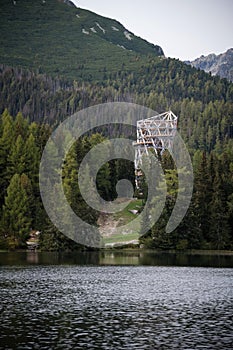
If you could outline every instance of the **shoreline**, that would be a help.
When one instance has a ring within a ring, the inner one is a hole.
[[[0,254],[3,253],[10,253],[14,254],[21,253],[55,253],[59,254],[74,253],[102,253],[106,252],[117,253],[130,253],[128,254],[136,253],[140,253],[163,254],[170,254],[193,255],[212,255],[214,256],[219,255],[223,255],[227,256],[228,255],[232,256],[233,254],[233,250],[203,250],[199,249],[181,250],[160,250],[156,249],[124,248],[119,249],[117,248],[102,248],[100,249],[94,250],[90,250],[64,251],[54,251],[32,250],[23,249],[21,250],[0,250]]]

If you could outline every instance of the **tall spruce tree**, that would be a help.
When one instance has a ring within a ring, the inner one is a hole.
[[[195,226],[201,229],[202,238],[206,242],[210,241],[210,234],[209,232],[211,219],[210,216],[210,203],[211,199],[212,187],[211,181],[208,170],[208,165],[207,154],[204,152],[199,153],[199,158],[196,162],[195,167],[195,182],[193,198],[195,207]]]
[[[0,193],[0,206],[2,207],[4,201],[4,197],[6,194],[6,189],[9,184],[10,178],[7,170],[8,164],[8,157],[13,146],[15,140],[14,131],[14,126],[13,119],[10,115],[7,110],[5,110],[1,117],[0,124],[0,129],[1,133],[0,138],[0,186],[1,190]]]
[[[224,249],[229,248],[229,241],[230,229],[228,219],[228,212],[223,208],[227,208],[226,201],[226,197],[224,191],[223,180],[221,175],[222,169],[220,165],[220,161],[216,160],[215,163],[216,164],[215,169],[215,174],[213,183],[213,187],[212,198],[210,204],[210,210],[211,214],[210,216],[211,222],[210,231],[210,235],[209,237],[211,244],[210,248],[215,249]]]
[[[20,175],[16,173],[12,178],[9,185],[7,189],[7,194],[5,198],[5,203],[3,207],[3,212],[2,225],[4,229],[6,235],[10,241],[12,245],[15,245],[15,247],[19,247],[24,246],[30,232],[32,221],[30,204],[32,203],[30,191],[30,181],[25,174]]]

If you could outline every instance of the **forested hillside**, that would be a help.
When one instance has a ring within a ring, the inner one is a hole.
[[[49,221],[43,209],[40,198],[38,184],[38,167],[43,148],[54,126],[76,111],[94,104],[112,101],[127,101],[142,104],[159,112],[171,108],[179,117],[179,129],[189,149],[193,162],[195,179],[192,203],[186,216],[178,228],[170,234],[165,234],[165,227],[174,204],[177,193],[177,174],[169,155],[165,154],[162,160],[168,186],[166,207],[159,221],[147,235],[141,239],[145,246],[164,249],[177,248],[232,249],[233,243],[233,107],[232,99],[233,85],[225,80],[211,77],[207,74],[185,65],[176,60],[156,58],[136,72],[125,72],[121,70],[103,81],[94,83],[54,79],[45,75],[1,65],[1,94],[0,105],[2,114],[1,123],[0,153],[1,161],[1,247],[24,247],[29,231],[33,229],[42,231],[41,248],[48,249],[72,249],[79,247],[58,232]],[[68,199],[74,209],[93,224],[97,222],[99,213],[93,211],[82,201],[76,181],[80,162],[85,153],[95,144],[102,140],[103,136],[94,134],[91,138],[83,138],[72,150],[65,164],[64,173],[64,183]],[[108,200],[116,197],[115,186],[117,180],[126,177],[133,182],[134,174],[133,164],[125,161],[107,163],[99,175],[99,189],[102,196]]]
[[[0,63],[32,69],[37,69],[42,72],[55,76],[66,77],[88,81],[102,79],[106,72],[117,72],[123,65],[125,70],[130,69],[137,70],[143,62],[148,60],[148,55],[155,56],[164,56],[161,48],[146,41],[136,36],[125,28],[119,22],[80,8],[76,8],[71,2],[55,0],[35,0],[31,1],[23,0],[17,1],[1,0],[0,13],[1,20],[0,25]]]
[[[43,208],[39,192],[38,175],[40,160],[45,145],[53,129],[69,116],[80,110],[96,104],[114,101],[134,102],[160,112],[171,109],[179,118],[179,130],[189,150],[193,162],[194,174],[194,191],[191,205],[186,216],[178,228],[170,234],[165,234],[165,227],[175,202],[178,189],[176,168],[167,152],[161,160],[167,181],[167,202],[160,219],[141,241],[146,247],[168,249],[202,248],[207,249],[233,249],[233,84],[224,79],[205,73],[175,59],[166,59],[161,48],[135,36],[118,22],[75,7],[68,1],[49,0],[29,2],[25,0],[15,1],[2,0],[0,11],[1,18],[0,27],[1,34],[0,43],[0,174],[0,248],[12,249],[25,247],[30,231],[41,231],[40,248],[50,250],[81,248],[58,232],[49,220]],[[63,178],[66,196],[73,209],[92,224],[97,224],[99,213],[89,208],[81,197],[77,182],[80,162],[86,153],[96,144],[107,137],[122,136],[121,129],[106,127],[84,137],[75,144],[65,160]],[[116,197],[115,185],[119,179],[127,178],[134,184],[134,164],[121,160],[114,160],[104,165],[98,175],[98,189],[104,199],[111,200]],[[127,138],[136,139],[135,129],[127,128]],[[146,184],[142,200],[146,200]]]
[[[127,73],[123,70],[109,76],[104,80],[93,83],[54,79],[48,76],[16,68],[12,68],[2,65],[0,67],[0,86],[1,90],[0,101],[0,112],[7,108],[11,115],[15,115],[20,111],[32,121],[47,122],[52,125],[56,124],[75,112],[88,106],[111,101],[124,101],[137,103],[151,108],[158,112],[172,109],[179,117],[179,127],[182,135],[190,148],[209,151],[213,150],[216,144],[221,145],[233,137],[233,107],[232,103],[233,93],[233,84],[224,79],[217,77],[212,77],[202,71],[190,67],[177,60],[156,58],[152,60],[149,64],[141,67],[140,71]]]

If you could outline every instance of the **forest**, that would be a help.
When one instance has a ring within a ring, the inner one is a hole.
[[[62,250],[85,249],[60,233],[52,224],[46,214],[41,201],[38,178],[40,159],[47,140],[56,126],[67,117],[84,108],[100,103],[116,101],[134,102],[161,112],[171,109],[179,118],[179,130],[189,150],[192,160],[194,172],[194,189],[191,204],[185,217],[176,230],[167,235],[165,228],[177,196],[177,172],[169,154],[165,153],[161,160],[167,183],[167,196],[165,208],[159,220],[151,230],[139,240],[145,248],[168,249],[233,249],[233,84],[224,79],[212,76],[182,63],[174,59],[152,58],[137,71],[125,71],[124,67],[116,73],[105,72],[102,80],[94,82],[73,81],[62,78],[53,78],[39,72],[0,65],[0,110],[1,114],[0,135],[0,179],[1,183],[0,206],[0,249],[24,249],[30,232],[34,230],[40,231],[40,250]],[[86,153],[94,146],[106,138],[106,132],[96,129],[92,135],[87,135],[77,141],[70,151],[64,163],[63,172],[63,185],[67,199],[74,211],[89,223],[96,224],[99,213],[89,208],[82,198],[77,183],[79,166]],[[98,173],[97,186],[101,196],[109,201],[116,197],[115,185],[119,179],[128,178],[134,186],[134,163],[118,159],[106,163]],[[120,135],[120,129],[116,131],[109,128],[107,134],[109,138],[115,136],[116,132]],[[135,130],[128,130],[129,136],[135,138]],[[146,187],[142,198],[146,201]]]

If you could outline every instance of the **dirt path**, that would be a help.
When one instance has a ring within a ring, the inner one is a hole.
[[[109,237],[113,235],[115,231],[117,226],[120,224],[120,220],[114,220],[114,218],[112,214],[101,213],[97,222],[98,226],[99,224],[99,228],[100,234],[104,237]]]
[[[138,244],[138,239],[134,239],[138,237],[132,229],[128,229],[126,228],[124,232],[119,236],[119,233],[117,233],[117,228],[128,223],[127,222],[124,218],[116,218],[116,215],[102,212],[104,213],[101,213],[97,222],[101,236],[102,236],[105,242],[105,246],[108,247],[107,246],[111,247],[130,244]],[[119,199],[118,201],[124,202],[127,199]]]

